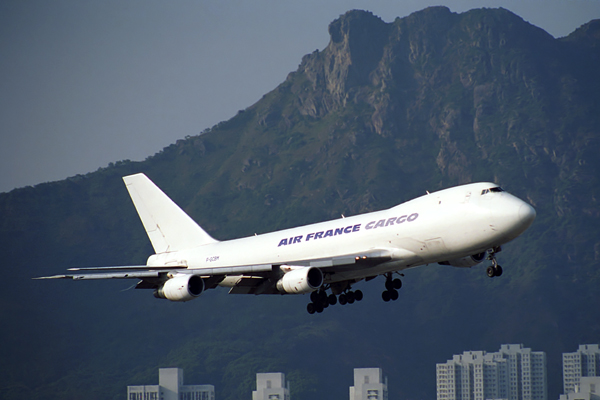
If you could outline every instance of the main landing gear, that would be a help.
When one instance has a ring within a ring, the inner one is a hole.
[[[402,281],[398,278],[392,280],[392,273],[385,273],[386,279],[385,286],[386,290],[382,292],[382,298],[385,302],[389,302],[390,300],[394,301],[398,299],[399,295],[397,290],[402,287]]]
[[[328,295],[325,288],[318,291],[315,291],[310,294],[311,303],[307,304],[307,310],[309,314],[320,313],[326,308],[339,302],[340,305],[350,304],[363,300],[363,293],[359,290],[353,291],[349,288],[339,295],[339,297],[332,293]]]
[[[503,271],[502,267],[499,265],[496,259],[495,254],[501,251],[501,247],[500,246],[492,248],[488,253],[488,255],[487,259],[491,261],[492,265],[487,268],[486,271],[487,276],[491,278],[496,277],[498,277],[502,275]]]

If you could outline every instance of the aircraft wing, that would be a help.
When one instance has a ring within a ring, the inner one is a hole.
[[[179,265],[167,266],[120,266],[98,267],[72,268],[68,271],[103,271],[101,272],[76,274],[67,274],[32,278],[35,279],[71,279],[75,280],[96,279],[123,279],[138,278],[142,279],[149,278],[158,278],[165,274],[172,272],[189,273],[206,277],[217,275],[223,276],[230,275],[238,275],[271,272],[274,267],[270,264],[264,265],[255,265],[228,267],[204,268],[191,269],[186,266]]]
[[[153,278],[158,278],[161,272],[165,273],[168,271],[158,271],[128,272],[123,272],[100,273],[90,274],[69,274],[57,275],[40,277],[32,278],[37,280],[52,279],[66,279],[81,280],[104,279],[121,279],[136,278],[140,279]]]
[[[143,289],[155,289],[169,278],[169,273],[199,275],[204,279],[206,288],[214,288],[227,277],[235,277],[230,283],[231,288],[230,293],[241,294],[261,294],[278,293],[275,289],[276,283],[283,273],[280,268],[283,264],[269,264],[234,266],[227,266],[208,268],[192,268],[182,265],[156,266],[141,265],[135,266],[119,266],[72,268],[68,270],[80,273],[38,277],[33,279],[61,279],[84,280],[115,279],[141,279],[136,288]],[[386,262],[404,259],[407,264],[414,258],[414,253],[397,249],[373,249],[368,251],[340,256],[326,258],[302,260],[287,262],[283,265],[318,268],[324,273],[353,271],[359,269],[367,269]]]

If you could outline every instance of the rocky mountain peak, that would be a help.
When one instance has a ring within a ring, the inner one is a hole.
[[[386,24],[382,19],[374,15],[372,12],[360,10],[351,10],[342,15],[337,19],[330,23],[328,28],[332,43],[339,43],[344,42],[349,43],[350,39],[355,40],[360,38],[367,39],[376,35],[377,31],[384,27]]]
[[[438,85],[443,78],[462,69],[460,79],[463,85],[470,86],[488,83],[489,74],[482,78],[482,72],[498,71],[501,67],[499,61],[506,51],[528,53],[546,51],[554,42],[552,36],[505,9],[480,9],[461,14],[452,13],[447,7],[430,7],[389,24],[367,11],[351,10],[330,24],[329,29],[331,40],[328,46],[322,51],[305,56],[295,75],[301,83],[292,88],[292,92],[297,98],[297,106],[301,114],[318,117],[347,106],[348,102],[367,104],[376,109],[382,108],[377,104],[386,99],[386,93],[395,89],[403,90],[420,85],[425,80],[431,85]],[[384,122],[376,122],[372,128],[382,134]],[[468,70],[478,70],[478,77],[471,74]]]

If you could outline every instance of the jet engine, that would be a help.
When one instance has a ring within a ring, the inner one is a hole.
[[[167,300],[183,302],[192,300],[200,295],[204,290],[204,281],[200,276],[188,274],[179,274],[168,280],[154,292],[154,296],[158,298],[169,299]]]
[[[309,293],[321,287],[323,283],[323,275],[320,269],[313,267],[291,266],[281,266],[282,271],[287,271],[279,281],[278,281],[276,286],[278,291],[290,294],[300,294]]]
[[[477,254],[457,259],[447,261],[439,262],[439,264],[444,265],[448,265],[456,267],[464,267],[469,268],[482,262],[486,258],[487,252],[483,252]]]

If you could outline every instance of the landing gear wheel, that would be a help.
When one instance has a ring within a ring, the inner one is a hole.
[[[399,296],[398,291],[396,290],[391,290],[390,292],[389,290],[390,295],[390,299],[393,301],[397,300]]]
[[[330,305],[335,305],[337,302],[337,297],[333,294],[332,294],[328,296],[328,301]]]
[[[393,289],[400,289],[402,286],[402,281],[398,278],[397,278],[392,281]]]
[[[327,293],[323,290],[318,291],[320,302],[324,304],[328,302],[328,298]]]
[[[496,276],[496,268],[495,270],[494,266],[490,266],[486,269],[486,273],[488,277],[492,278]]]
[[[322,313],[323,311],[324,310],[322,305],[318,303],[316,303],[315,306],[315,311],[318,313]]]
[[[394,289],[394,284],[391,278],[387,278],[385,283],[385,287],[388,291]]]
[[[355,301],[361,301],[363,298],[363,294],[361,290],[356,290],[354,293],[354,297]]]
[[[384,302],[389,302],[391,299],[390,292],[386,290],[387,291],[382,292],[382,298]]]
[[[349,291],[346,293],[346,297],[348,304],[353,304],[355,300],[355,296],[353,291]]]
[[[319,292],[315,291],[312,291],[310,295],[310,299],[313,303],[317,303],[318,302],[320,297]]]
[[[503,271],[502,267],[500,265],[496,265],[495,268],[495,276],[498,277],[502,275]]]
[[[316,310],[315,311],[315,307],[314,303],[309,303],[307,306],[307,310],[309,314],[314,314]]]
[[[339,300],[340,305],[344,305],[348,302],[345,294],[342,294],[340,295],[338,300]]]

